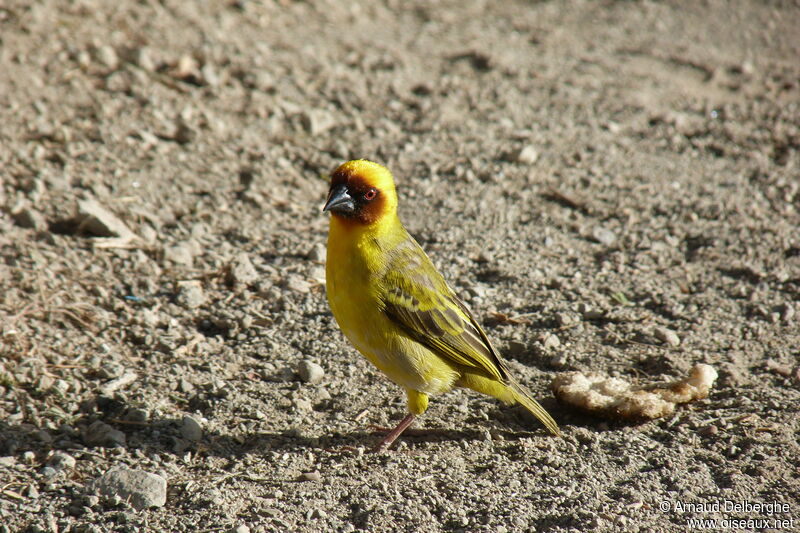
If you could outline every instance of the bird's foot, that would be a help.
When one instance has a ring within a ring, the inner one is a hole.
[[[374,448],[373,452],[382,452],[387,450],[399,436],[401,434],[409,427],[416,417],[413,413],[408,413],[395,428],[390,431],[378,445]]]

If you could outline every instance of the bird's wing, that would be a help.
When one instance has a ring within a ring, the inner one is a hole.
[[[453,292],[417,243],[409,236],[409,240],[388,253],[388,262],[382,277],[382,300],[385,314],[411,337],[442,357],[462,366],[476,368],[501,381],[508,381],[509,375],[505,366],[497,355],[484,332],[463,303]]]

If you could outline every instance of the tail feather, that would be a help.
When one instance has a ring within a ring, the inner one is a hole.
[[[516,381],[511,381],[510,388],[516,401],[527,409],[532,414],[554,435],[560,437],[561,433],[557,424],[547,411],[535,400],[527,389]]]
[[[458,386],[466,387],[484,394],[490,395],[508,404],[518,403],[522,405],[542,423],[552,435],[561,436],[558,425],[542,406],[534,399],[528,390],[509,375],[506,382],[501,382],[491,377],[473,372],[465,371],[457,383]]]

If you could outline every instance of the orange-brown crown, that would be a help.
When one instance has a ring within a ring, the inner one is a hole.
[[[397,197],[393,177],[390,171],[381,165],[367,160],[351,160],[339,166],[332,174],[328,197],[324,210],[330,210],[332,215],[341,219],[365,225],[370,225],[397,211]]]

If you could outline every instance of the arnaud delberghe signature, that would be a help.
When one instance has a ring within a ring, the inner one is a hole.
[[[680,513],[744,513],[770,516],[775,515],[788,514],[791,506],[787,503],[774,501],[765,503],[759,502],[725,500],[720,501],[694,502],[686,502],[676,501],[673,506],[673,511]]]

